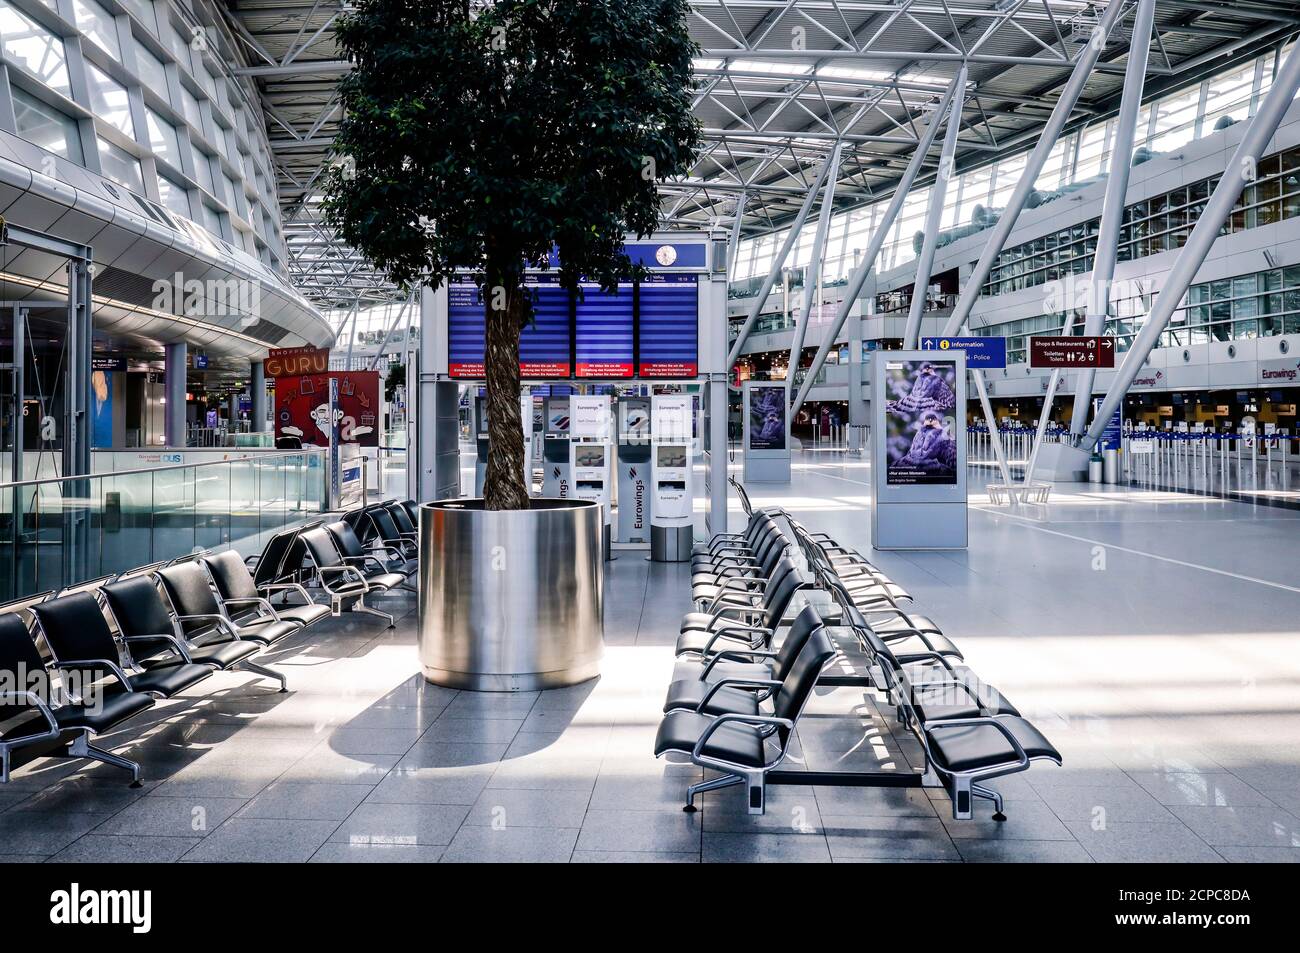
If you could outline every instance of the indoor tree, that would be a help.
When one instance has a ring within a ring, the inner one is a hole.
[[[580,278],[610,289],[638,272],[621,248],[626,232],[647,235],[658,225],[660,179],[688,172],[699,147],[700,130],[691,112],[693,43],[687,29],[688,0],[359,0],[338,27],[338,39],[353,68],[340,89],[345,114],[334,146],[339,156],[326,187],[326,215],[342,240],[352,245],[399,286],[438,285],[458,271],[470,272],[481,285],[487,331],[485,357],[490,445],[484,496],[488,509],[527,509],[520,410],[519,337],[533,307],[523,281],[526,267],[546,268],[557,252],[559,281],[575,293]]]

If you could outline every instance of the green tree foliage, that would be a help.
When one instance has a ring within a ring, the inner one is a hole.
[[[519,333],[532,311],[523,283],[525,267],[546,267],[553,249],[558,250],[560,282],[573,289],[580,277],[610,288],[637,272],[621,249],[625,233],[649,234],[659,222],[658,181],[687,172],[699,148],[700,130],[691,112],[693,44],[687,30],[688,0],[359,0],[337,30],[340,43],[354,67],[341,86],[345,116],[335,144],[340,157],[327,185],[326,214],[341,236],[399,285],[439,284],[461,269],[482,280],[487,314],[486,366],[490,446],[484,504],[491,509],[525,508],[518,363]]]

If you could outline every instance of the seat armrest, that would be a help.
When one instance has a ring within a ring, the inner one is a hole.
[[[192,659],[183,642],[172,634],[147,634],[124,637],[124,641],[129,645],[134,642],[169,642],[179,655],[183,658],[186,663],[191,663]]]
[[[721,639],[726,639],[730,641],[743,641],[753,649],[759,641],[753,636],[758,633],[765,639],[771,636],[771,631],[763,627],[738,625],[725,627],[714,632],[701,651],[702,656],[707,657],[715,644]],[[748,639],[744,636],[749,633]]]
[[[91,659],[72,662],[54,662],[54,668],[63,671],[72,671],[106,669],[129,691],[133,691],[128,676],[121,668],[118,662],[106,659]]]
[[[727,713],[714,718],[697,740],[692,752],[692,760],[702,765],[718,767],[726,773],[742,772],[746,773],[755,770],[750,766],[741,765],[702,755],[703,749],[712,735],[725,724],[740,722],[755,727],[783,727],[792,732],[795,726],[792,720],[775,716],[755,715],[744,715],[736,713]],[[783,749],[775,760],[764,765],[763,770],[768,770],[776,765],[786,755]]]
[[[10,743],[17,744],[22,744],[51,737],[57,737],[60,731],[58,723],[50,707],[36,692],[28,690],[12,690],[10,691],[0,691],[0,703],[10,703],[20,699],[25,700],[38,709],[45,718],[50,727],[50,732],[44,735],[34,736],[16,740]]]
[[[295,583],[275,583],[262,587],[262,591],[269,593],[277,591],[295,591],[302,596],[306,603],[313,606],[315,603],[310,594],[301,583],[293,582]]]
[[[724,678],[712,684],[695,709],[699,712],[703,712],[705,707],[719,691],[725,687],[761,690],[765,690],[764,699],[781,688],[782,683],[776,680],[766,679]]]
[[[702,681],[708,676],[716,665],[723,661],[751,662],[757,658],[775,658],[777,653],[769,650],[749,649],[726,649],[712,655],[705,665],[700,677]]]
[[[194,621],[207,621],[215,623],[216,626],[225,630],[228,634],[237,638],[239,634],[229,619],[224,616],[217,614],[196,614],[194,615],[179,615],[176,617],[178,622]]]
[[[1000,732],[1011,746],[1017,757],[1017,761],[1010,761],[984,767],[975,772],[958,772],[956,773],[984,774],[991,772],[997,772],[1016,767],[1027,768],[1031,762],[1023,747],[1007,726],[995,717],[983,716],[982,717],[947,720],[934,723],[928,723],[923,726],[924,735],[930,736],[943,729],[978,726],[992,726]],[[927,759],[934,763],[927,746]]]

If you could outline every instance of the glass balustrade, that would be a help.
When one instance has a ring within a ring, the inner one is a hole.
[[[316,518],[325,508],[326,453],[322,449],[287,453],[265,452],[226,461],[145,469],[89,476],[0,484],[0,600],[56,588],[211,548],[231,546],[246,556],[259,551],[271,533]]]

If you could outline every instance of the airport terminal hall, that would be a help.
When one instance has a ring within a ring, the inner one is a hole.
[[[898,915],[931,918],[936,893],[991,927],[998,907],[1074,929],[1242,929],[1287,911],[1266,865],[1300,861],[1300,14],[1294,0],[0,0],[0,864],[13,891],[11,915],[35,928],[185,936],[197,923],[196,891],[229,890],[229,864],[303,864],[275,893],[295,909],[335,893],[421,904],[428,884],[315,864],[875,863],[897,865]]]

